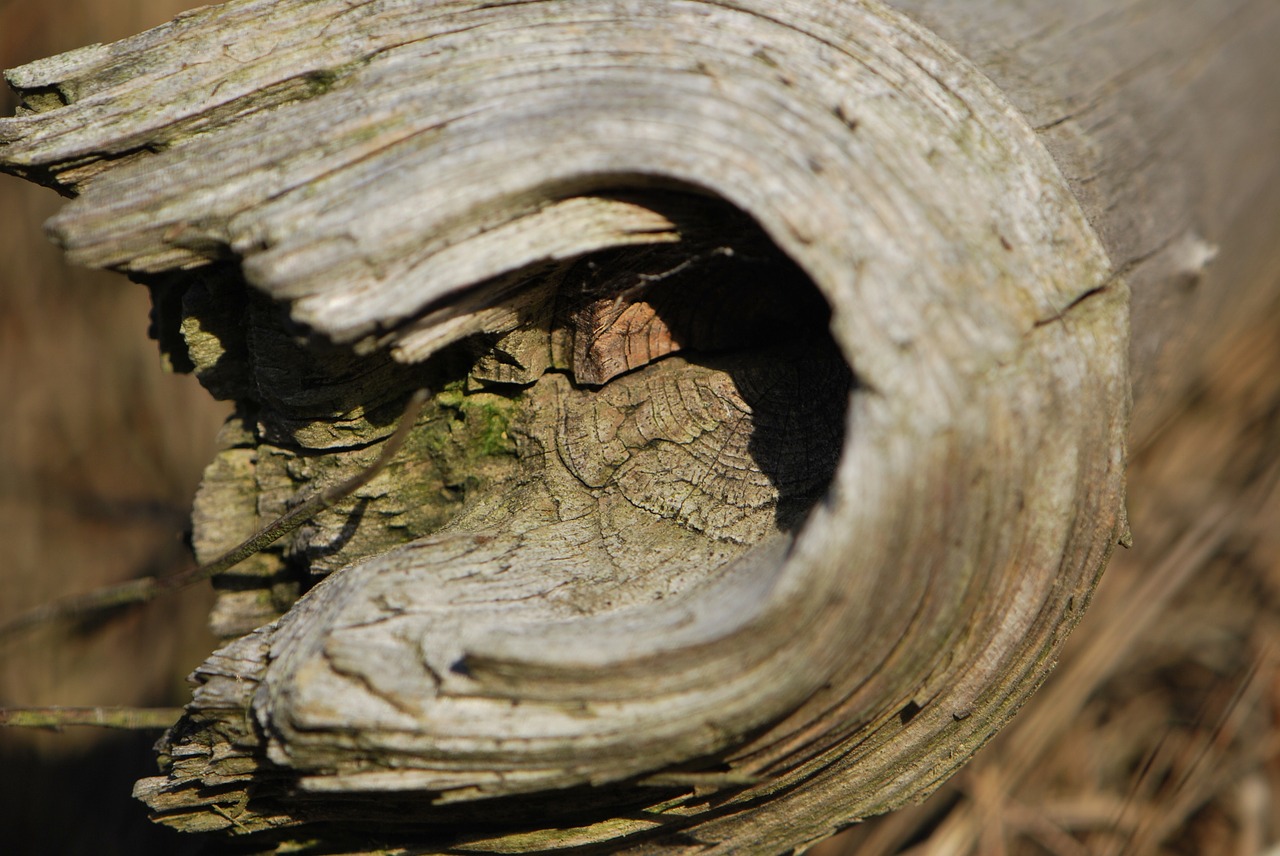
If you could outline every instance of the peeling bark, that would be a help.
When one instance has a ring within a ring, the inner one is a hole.
[[[1249,206],[1220,206],[1240,178],[1217,163],[1158,210],[1135,190],[1189,163],[1167,154],[1200,126],[1172,118],[1233,85],[1267,98],[1267,134],[1280,111],[1259,80],[1280,15],[1262,2],[1188,2],[1157,20],[1135,1],[1116,16],[1072,19],[1052,4],[987,3],[981,28],[946,2],[899,3],[948,40],[877,2],[433,3],[244,0],[199,10],[117,45],[91,47],[7,72],[25,107],[0,125],[0,167],[75,196],[49,228],[74,261],[124,271],[153,289],[157,335],[171,362],[238,406],[197,499],[195,545],[201,558],[217,554],[312,493],[367,466],[413,389],[433,392],[403,452],[358,494],[222,578],[214,628],[232,640],[199,668],[189,713],[161,742],[162,772],[136,789],[160,821],[184,830],[258,836],[263,848],[316,839],[333,851],[402,846],[409,852],[535,853],[591,846],[614,852],[787,852],[858,818],[922,798],[972,755],[1044,679],[1125,526],[1122,502],[1131,379],[1128,277],[1139,283],[1136,387],[1153,425],[1177,381],[1158,351],[1192,325],[1160,300],[1190,274],[1217,307],[1273,289],[1278,255],[1244,232],[1233,292],[1204,270],[1216,252],[1236,254],[1233,215],[1263,211],[1280,199],[1273,158],[1240,173],[1257,182]],[[1157,45],[1136,69],[1069,54],[1075,37],[1103,46]],[[1257,112],[1215,105],[1218,126],[1243,134]],[[1159,145],[1125,120],[1145,109],[1162,118]],[[1193,77],[1186,89],[1135,84],[1167,68]]]

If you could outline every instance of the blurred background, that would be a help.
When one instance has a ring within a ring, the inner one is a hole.
[[[155,344],[147,338],[149,302],[145,289],[115,274],[69,269],[43,234],[42,224],[63,202],[55,192],[0,175],[0,412],[0,619],[59,596],[138,576],[179,569],[191,562],[183,537],[192,496],[227,406],[213,402],[192,378],[165,374]],[[148,823],[143,806],[129,797],[133,780],[156,770],[150,747],[158,734],[72,729],[59,733],[0,729],[0,853],[112,854],[182,853],[187,844]],[[184,677],[214,646],[204,624],[211,597],[204,586],[144,608],[119,612],[89,626],[47,628],[0,644],[0,705],[182,705],[189,696]],[[201,4],[178,0],[0,0],[0,67],[7,68],[94,42],[112,41],[164,22],[180,11]],[[0,115],[12,115],[16,104],[9,87],[0,85]]]
[[[1280,492],[1280,310],[1279,303],[1217,351],[1182,411],[1134,453],[1130,492],[1134,547],[1118,553],[1055,674],[1012,724],[959,775],[923,804],[861,825],[811,850],[814,856],[850,854],[1120,856],[1147,854],[1280,854],[1280,735],[1275,726],[1280,705]],[[0,619],[61,595],[147,574],[178,570],[191,562],[184,540],[190,501],[227,407],[216,403],[189,377],[167,375],[147,334],[149,303],[144,289],[112,274],[68,269],[40,227],[62,202],[53,192],[0,175],[0,478]],[[70,729],[60,733],[0,730],[0,853],[181,854],[199,846],[151,825],[129,794],[134,780],[153,771],[152,734]],[[144,608],[121,611],[93,624],[46,628],[0,645],[0,705],[182,705],[190,694],[183,678],[216,644],[204,629],[211,596],[204,586]],[[200,4],[170,0],[0,0],[0,67],[7,68],[80,46],[123,38]],[[16,102],[5,88],[0,113],[11,115]]]
[[[923,804],[864,823],[812,849],[808,856],[1046,856],[1280,856],[1280,501],[1280,305],[1275,303],[1236,336],[1218,345],[1191,394],[1156,434],[1131,451],[1128,503],[1134,546],[1116,550],[1085,616],[1068,641],[1057,669],[1008,726],[966,767]]]

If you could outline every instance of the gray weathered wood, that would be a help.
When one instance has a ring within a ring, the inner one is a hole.
[[[126,271],[153,288],[161,346],[239,408],[196,502],[196,551],[214,556],[310,492],[370,463],[411,389],[435,392],[403,454],[354,498],[226,579],[214,625],[233,640],[199,668],[189,714],[162,742],[164,773],[137,786],[159,820],[181,829],[299,839],[412,841],[414,852],[541,852],[594,843],[613,852],[782,852],[926,794],[969,758],[1044,679],[1124,527],[1123,476],[1132,377],[1144,436],[1167,411],[1193,349],[1274,290],[1280,255],[1255,220],[1280,211],[1275,44],[1280,10],[1260,0],[1054,4],[911,2],[794,2],[428,3],[251,0],[198,10],[120,44],[88,48],[8,72],[26,107],[0,125],[0,166],[76,196],[49,226],[74,261]]]

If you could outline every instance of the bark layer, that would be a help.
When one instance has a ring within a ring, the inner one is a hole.
[[[538,852],[595,844],[614,852],[784,851],[840,825],[921,798],[999,729],[1049,671],[1123,527],[1122,494],[1129,374],[1128,291],[1122,273],[1144,284],[1143,318],[1172,318],[1154,336],[1173,341],[1175,314],[1160,315],[1147,295],[1200,274],[1214,253],[1192,215],[1134,234],[1147,202],[1119,189],[1143,170],[1125,167],[1131,140],[1113,137],[1106,118],[1148,105],[1168,118],[1178,99],[1148,87],[1101,88],[1090,112],[1073,109],[1085,63],[1037,54],[1027,45],[1058,45],[1053,25],[1018,49],[998,50],[1000,27],[970,28],[945,3],[917,7],[1011,94],[1007,97],[975,65],[913,21],[879,4],[230,2],[110,47],[96,46],[9,72],[26,105],[19,118],[0,121],[0,164],[77,196],[50,226],[73,260],[114,268],[149,283],[157,302],[157,331],[176,362],[240,405],[197,503],[197,550],[213,555],[297,501],[298,493],[341,480],[376,456],[403,398],[420,385],[436,392],[404,454],[352,501],[219,583],[226,590],[214,624],[227,635],[242,635],[197,670],[189,716],[163,742],[165,772],[137,790],[161,821],[186,829],[340,841],[345,831],[413,842],[416,851]],[[1200,44],[1207,0],[1160,20],[1164,52]],[[1188,99],[1256,74],[1264,57],[1200,63],[1213,84],[1187,88]],[[1098,36],[1141,40],[1155,18],[1087,19]],[[1060,16],[1047,2],[1008,17],[1010,33]],[[1234,3],[1231,13],[1277,29],[1276,15],[1259,4]],[[1244,246],[1258,283],[1277,255]],[[1153,370],[1145,344],[1138,376],[1145,401]],[[1251,212],[1277,195],[1265,184]]]

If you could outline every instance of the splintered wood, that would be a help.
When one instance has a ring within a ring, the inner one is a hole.
[[[1280,13],[1267,0],[1199,0],[1154,17],[1139,3],[1032,4],[901,2],[938,32],[880,3],[709,0],[527,3],[234,0],[117,44],[84,49],[8,72],[24,106],[0,125],[0,167],[74,195],[49,228],[74,261],[125,271],[151,287],[161,348],[237,408],[197,503],[195,545],[210,554],[370,466],[411,390],[433,391],[400,454],[353,495],[225,579],[215,625],[232,640],[197,670],[194,702],[161,743],[162,772],[137,786],[158,820],[179,829],[253,836],[262,850],[320,840],[333,853],[407,842],[415,852],[523,853],[589,846],[622,853],[789,852],[857,819],[921,799],[977,752],[1046,678],[1125,527],[1123,486],[1133,380],[1143,427],[1158,423],[1201,336],[1224,336],[1259,298],[1232,300],[1226,282],[1259,283],[1277,264],[1276,243],[1245,227],[1280,204],[1272,167],[1242,156],[1250,99],[1273,68]],[[1141,329],[1130,351],[1130,280]],[[1106,59],[1079,50],[1081,26]],[[1169,176],[1178,161],[1218,167]]]

